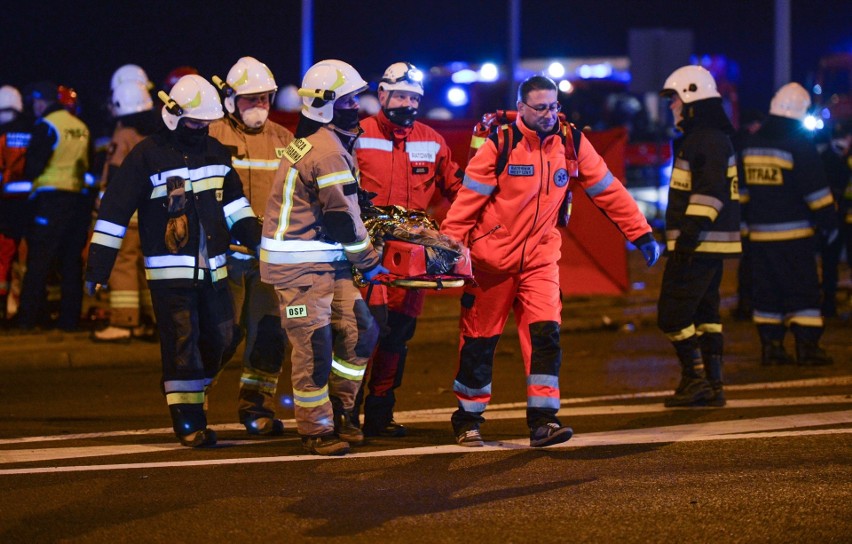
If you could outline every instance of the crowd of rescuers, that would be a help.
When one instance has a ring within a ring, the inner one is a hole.
[[[296,89],[280,90],[265,63],[247,55],[208,80],[187,65],[171,71],[158,92],[143,68],[129,63],[115,70],[109,88],[110,133],[96,139],[79,116],[76,92],[48,81],[0,89],[0,324],[19,333],[53,327],[72,332],[79,329],[85,294],[108,293],[108,324],[90,333],[93,342],[159,341],[163,367],[161,385],[177,440],[188,448],[214,445],[218,436],[207,424],[208,395],[224,366],[243,348],[236,417],[250,435],[280,436],[286,429],[276,410],[292,407],[303,448],[316,455],[343,455],[372,437],[399,438],[409,431],[394,419],[395,396],[427,290],[396,285],[382,258],[383,241],[370,238],[363,210],[394,206],[425,214],[437,190],[451,205],[433,235],[456,243],[472,267],[460,298],[460,345],[453,386],[458,405],[450,420],[454,441],[463,448],[484,446],[481,428],[491,395],[494,354],[511,309],[515,316],[525,373],[530,447],[545,447],[569,441],[574,431],[560,420],[561,314],[558,261],[574,191],[583,191],[652,267],[663,254],[667,257],[658,306],[658,327],[671,342],[681,369],[680,383],[664,405],[674,407],[725,406],[720,289],[724,259],[742,257],[740,301],[757,327],[761,365],[829,365],[834,360],[819,344],[826,314],[836,314],[837,263],[851,241],[849,126],[835,125],[831,143],[820,155],[800,123],[811,105],[808,93],[794,81],[778,89],[766,115],[735,134],[712,75],[701,66],[682,66],[660,84],[677,130],[664,231],[659,242],[636,203],[582,131],[564,119],[555,82],[535,75],[520,83],[513,114],[483,137],[464,171],[454,159],[443,136],[419,120],[424,90],[423,74],[411,63],[396,60],[382,75],[366,116],[368,82],[349,63],[331,58],[314,64]],[[268,118],[272,106],[285,103],[299,112],[295,133]],[[292,355],[291,396],[277,391],[287,349]],[[795,340],[795,356],[787,353],[783,339],[788,328]],[[820,252],[827,267],[822,284],[816,261]]]

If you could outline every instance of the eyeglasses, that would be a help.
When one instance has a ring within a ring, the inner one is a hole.
[[[562,105],[558,102],[547,105],[548,104],[542,104],[535,106],[530,105],[522,101],[522,103],[540,115],[544,114],[546,112],[557,113],[561,111]]]

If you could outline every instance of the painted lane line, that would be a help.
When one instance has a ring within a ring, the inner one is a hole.
[[[725,385],[725,390],[729,392],[736,391],[755,391],[837,386],[852,385],[852,376],[837,376],[831,377],[795,380],[734,385]],[[606,402],[622,400],[636,400],[660,398],[671,395],[672,390],[665,390],[600,396],[594,397],[583,397],[564,399],[560,399],[561,406],[601,402]],[[457,407],[422,410],[395,412],[395,419],[412,414],[434,413],[439,414],[453,414]],[[526,408],[526,401],[521,402],[496,404],[489,405],[488,410],[519,408]]]
[[[852,428],[830,429],[808,429],[799,431],[791,430],[800,427],[852,424],[852,410],[841,412],[759,418],[748,420],[681,425],[648,429],[600,432],[581,435],[564,444],[546,449],[550,450],[588,447],[746,439],[755,439],[846,434],[852,434]],[[513,450],[531,450],[524,439],[498,442],[486,442],[486,446],[479,448],[471,448],[454,445],[431,446],[350,454],[339,458],[305,455],[184,461],[115,464],[80,466],[4,469],[0,470],[0,476],[7,475],[39,474],[167,468],[179,468],[247,464],[376,458],[444,454],[469,454]]]
[[[559,413],[560,418],[564,419],[574,417],[626,414],[661,413],[679,411],[746,409],[750,408],[773,407],[846,404],[852,403],[852,397],[845,395],[827,396],[788,397],[768,399],[753,399],[729,400],[724,409],[711,407],[701,408],[668,408],[658,403],[651,405],[607,405],[583,407],[573,407],[563,408]],[[418,413],[410,412],[394,416],[399,423],[423,423],[449,421],[447,415],[432,412],[428,413]],[[492,410],[490,406],[484,415],[487,420],[522,419],[526,418],[526,406],[524,402],[518,409],[510,410],[503,409]]]
[[[787,397],[768,399],[752,399],[728,400],[727,409],[805,405],[838,404],[852,403],[852,396],[842,395],[826,396]],[[16,438],[10,439],[0,439],[0,446],[28,443],[56,441],[83,440],[116,437],[173,434],[172,428],[102,432]],[[572,407],[563,409],[559,414],[563,417],[574,417],[603,415],[653,413],[665,412],[677,410],[693,410],[697,408],[667,408],[660,404],[651,405],[606,405],[586,407]],[[455,410],[429,410],[398,412],[394,418],[401,423],[422,423],[447,421],[446,415]],[[524,419],[526,403],[507,403],[489,406],[486,418],[491,420],[504,419]],[[240,431],[245,428],[240,424],[210,425],[215,431]],[[295,420],[284,420],[285,428],[295,428]],[[705,408],[709,410],[719,410],[719,408]],[[517,408],[513,412],[510,408]]]

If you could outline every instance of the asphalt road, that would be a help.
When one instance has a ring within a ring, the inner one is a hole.
[[[180,447],[172,436],[165,404],[159,392],[159,364],[155,346],[132,344],[115,349],[114,364],[108,364],[111,348],[99,346],[97,364],[87,365],[72,348],[76,363],[39,366],[34,362],[0,366],[0,542],[571,542],[850,542],[852,536],[852,326],[848,320],[831,321],[823,342],[838,362],[823,368],[759,367],[755,333],[751,324],[726,319],[728,408],[665,410],[660,399],[676,385],[679,371],[671,349],[640,304],[620,309],[605,305],[584,310],[609,326],[567,326],[563,337],[562,418],[577,433],[566,445],[531,450],[524,422],[524,381],[516,339],[509,333],[499,345],[495,367],[494,397],[483,429],[485,448],[460,448],[453,443],[448,420],[456,402],[450,390],[456,357],[455,322],[427,317],[413,344],[396,416],[410,428],[407,438],[372,440],[342,459],[304,455],[290,420],[283,438],[248,437],[236,423],[237,364],[227,367],[211,395],[210,420],[221,440],[215,449],[193,450]],[[285,398],[289,392],[286,376],[278,392]],[[282,407],[280,415],[289,421],[293,413]]]

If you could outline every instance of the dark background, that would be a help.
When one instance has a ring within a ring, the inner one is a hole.
[[[122,64],[133,63],[142,66],[158,87],[172,67],[194,65],[204,76],[223,75],[240,56],[252,55],[271,66],[280,87],[301,81],[300,31],[301,1],[293,0],[274,2],[168,2],[153,0],[144,2],[10,2],[5,5],[0,34],[0,83],[22,86],[33,80],[50,79],[78,90],[84,117],[94,115],[108,96],[110,75]],[[738,64],[741,107],[766,110],[774,89],[773,0],[640,1],[626,0],[526,0],[521,3],[521,57],[627,55],[629,29],[660,28],[693,30],[694,53],[725,55]],[[453,60],[505,62],[507,37],[506,8],[504,0],[356,1],[314,0],[314,60],[337,57],[354,65],[368,81],[375,81],[388,64],[404,58],[423,68]],[[808,85],[820,56],[831,51],[852,50],[852,1],[792,0],[792,79]]]

